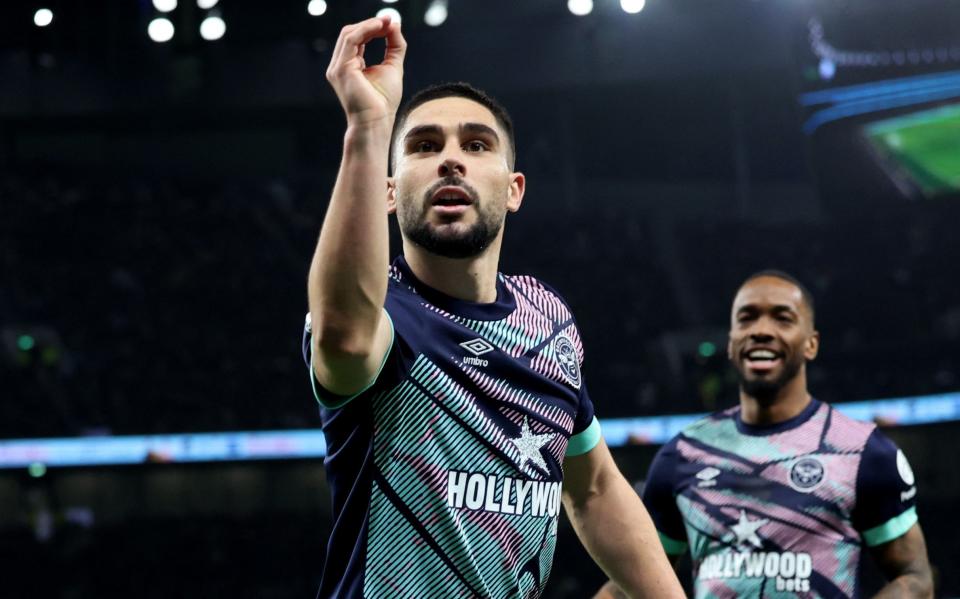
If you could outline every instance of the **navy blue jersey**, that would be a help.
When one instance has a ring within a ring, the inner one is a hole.
[[[814,399],[801,414],[783,423],[767,427],[752,426],[741,421],[739,407],[721,412],[692,424],[659,451],[651,467],[644,490],[644,500],[668,554],[678,554],[690,548],[696,597],[720,599],[742,597],[857,597],[861,546],[876,546],[904,535],[917,521],[915,508],[916,490],[913,473],[903,453],[872,424],[854,420]]]
[[[417,281],[402,257],[391,266],[385,309],[393,327],[392,345],[373,384],[353,397],[338,397],[322,389],[311,373],[328,448],[325,466],[333,498],[334,527],[328,547],[319,597],[538,597],[543,590],[552,562],[560,503],[563,458],[588,452],[600,441],[599,426],[581,374],[583,354],[579,333],[569,308],[555,292],[533,278],[497,275],[497,301],[481,305],[449,297]],[[303,342],[305,360],[310,361],[310,323],[308,317]]]

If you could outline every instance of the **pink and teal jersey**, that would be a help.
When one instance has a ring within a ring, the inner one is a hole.
[[[419,282],[401,257],[391,267],[385,309],[393,328],[393,343],[373,384],[352,398],[330,395],[311,375],[328,447],[325,465],[332,494],[334,521],[318,597],[416,598],[439,597],[538,598],[551,571],[565,457],[589,452],[600,441],[600,432],[581,372],[583,354],[580,336],[569,308],[555,292],[533,278],[498,275],[496,303],[478,304],[450,298]],[[310,363],[310,323],[308,317],[303,342],[305,360]]]
[[[696,598],[792,597],[857,598],[861,548],[882,545],[905,534],[917,521],[915,478],[903,453],[872,424],[854,420],[815,399],[797,417],[770,427],[750,426],[741,420],[739,407],[724,411],[690,425],[659,451],[650,469],[643,496],[668,554],[678,555],[690,549]]]

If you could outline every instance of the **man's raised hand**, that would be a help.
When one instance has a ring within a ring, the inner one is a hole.
[[[326,76],[338,97],[347,117],[348,126],[373,124],[379,121],[391,126],[402,95],[403,61],[407,45],[400,30],[400,23],[391,22],[390,17],[379,17],[348,25],[343,28],[337,41]],[[364,51],[367,43],[377,38],[385,38],[386,48],[383,61],[379,64],[367,66],[364,59]]]

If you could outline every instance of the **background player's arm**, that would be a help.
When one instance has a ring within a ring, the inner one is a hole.
[[[603,439],[588,453],[567,458],[564,463],[563,501],[567,513],[581,542],[604,572],[625,591],[628,597],[683,598],[684,594],[667,558],[652,522],[638,495],[621,474],[614,461]]]
[[[341,165],[310,269],[308,281],[308,293],[312,324],[313,366],[318,382],[335,394],[350,395],[365,387],[375,375],[389,347],[392,331],[383,310],[386,295],[389,258],[386,194],[390,137],[402,90],[403,60],[406,46],[398,23],[391,23],[389,18],[375,18],[344,27],[338,39],[326,75],[346,114],[347,124]],[[368,67],[363,58],[366,44],[377,38],[386,38],[385,58],[381,64]]]
[[[914,524],[907,533],[889,542],[872,548],[871,552],[890,582],[875,596],[879,599],[912,598],[932,598],[934,589],[932,575],[923,534],[919,524]]]

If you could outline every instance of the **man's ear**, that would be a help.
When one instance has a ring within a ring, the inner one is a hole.
[[[513,212],[518,211],[521,205],[525,191],[525,175],[520,172],[514,172],[510,174],[511,180],[508,193],[508,197],[506,206],[508,211]]]
[[[388,214],[394,214],[396,211],[396,183],[394,177],[388,177],[387,182],[387,208]]]
[[[820,335],[818,331],[815,330],[807,340],[804,349],[804,356],[807,361],[812,361],[817,357],[819,350]]]

